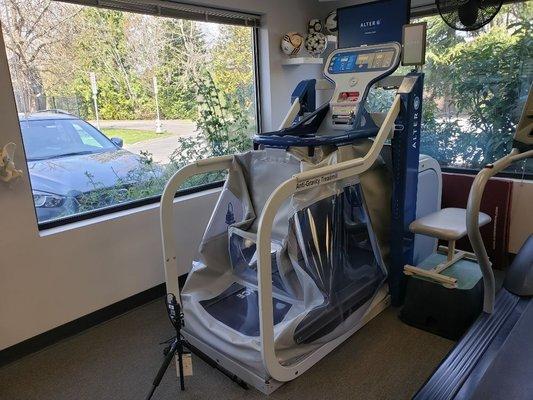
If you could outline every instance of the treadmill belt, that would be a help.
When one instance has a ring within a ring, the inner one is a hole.
[[[231,328],[247,336],[256,337],[260,335],[258,295],[258,291],[254,289],[244,286],[238,283],[233,283],[231,286],[219,295],[211,299],[199,302],[209,314],[216,319]],[[273,297],[273,307],[274,325],[280,323],[291,308],[291,304]]]
[[[521,298],[502,288],[496,297],[494,313],[490,315],[483,313],[461,339],[422,388],[414,396],[414,400],[533,400],[533,299]]]
[[[498,399],[529,400],[533,399],[533,301],[529,300],[527,305],[521,317],[500,349],[493,362],[479,382],[471,397],[472,400],[494,400]]]

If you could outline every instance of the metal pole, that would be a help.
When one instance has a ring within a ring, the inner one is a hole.
[[[97,97],[98,89],[97,87],[96,76],[94,72],[90,72],[90,78],[93,96],[94,106],[95,110],[96,124],[97,128],[100,129],[99,120],[99,115]]]
[[[155,75],[153,78],[153,85],[155,98],[156,110],[156,133],[160,134],[161,132],[162,134],[162,124],[160,119],[160,115],[158,99],[158,89],[157,78]]]

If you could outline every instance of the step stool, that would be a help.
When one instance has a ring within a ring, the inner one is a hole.
[[[399,317],[408,324],[453,340],[458,339],[470,325],[482,310],[483,287],[481,281],[482,275],[477,262],[476,256],[472,253],[455,249],[455,242],[467,235],[466,218],[466,210],[458,208],[446,208],[428,215],[412,222],[409,228],[413,233],[425,235],[448,241],[448,246],[439,246],[438,251],[427,258],[417,266],[405,265],[404,272],[408,277],[404,306]],[[479,213],[479,225],[484,226],[492,220],[487,214]]]

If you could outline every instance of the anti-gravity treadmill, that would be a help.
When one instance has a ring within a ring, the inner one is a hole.
[[[401,44],[389,43],[333,50],[325,64],[324,75],[334,86],[331,101],[293,123],[293,106],[282,130],[255,136],[254,150],[241,154],[198,161],[183,168],[170,179],[162,195],[161,218],[167,289],[180,300],[184,316],[183,335],[189,344],[228,371],[265,393],[270,393],[283,383],[299,376],[385,308],[395,295],[402,266],[413,259],[415,237],[405,228],[415,217],[418,174],[423,74],[415,72],[388,82],[386,86],[399,88],[388,113],[370,115],[364,106],[370,87],[393,72],[400,62]],[[178,258],[173,220],[174,194],[184,180],[191,176],[216,170],[228,170],[228,175],[202,240],[197,258],[181,291],[178,286]]]

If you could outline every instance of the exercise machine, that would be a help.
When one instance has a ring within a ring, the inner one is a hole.
[[[254,136],[254,150],[245,153],[197,161],[178,171],[167,183],[161,199],[161,220],[167,292],[175,296],[183,313],[182,335],[188,344],[228,372],[265,393],[270,393],[282,384],[299,376],[334,349],[391,303],[402,299],[403,265],[414,262],[416,236],[406,228],[416,217],[419,170],[436,171],[428,157],[422,169],[419,154],[422,107],[423,74],[415,70],[404,76],[390,76],[400,64],[403,46],[397,41],[371,43],[334,50],[326,59],[324,77],[332,84],[331,100],[314,110],[312,88],[304,82],[298,101],[310,103],[307,108],[293,102],[280,130]],[[185,180],[194,175],[226,169],[228,175],[202,240],[198,256],[181,291],[178,282],[178,259],[173,213],[175,193]],[[370,113],[365,107],[371,86],[376,85],[397,90],[392,105],[385,113]],[[439,189],[431,191],[433,199],[441,194]]]
[[[427,382],[413,398],[419,400],[470,399],[474,400],[489,399],[505,399],[524,400],[533,398],[533,340],[533,234],[527,239],[507,271],[503,286],[497,294],[494,276],[491,264],[479,230],[483,219],[480,215],[480,204],[487,181],[513,163],[533,157],[533,87],[532,85],[516,131],[512,151],[506,156],[482,169],[475,178],[469,196],[466,213],[466,222],[467,232],[482,274],[483,290],[483,312],[465,334]]]

